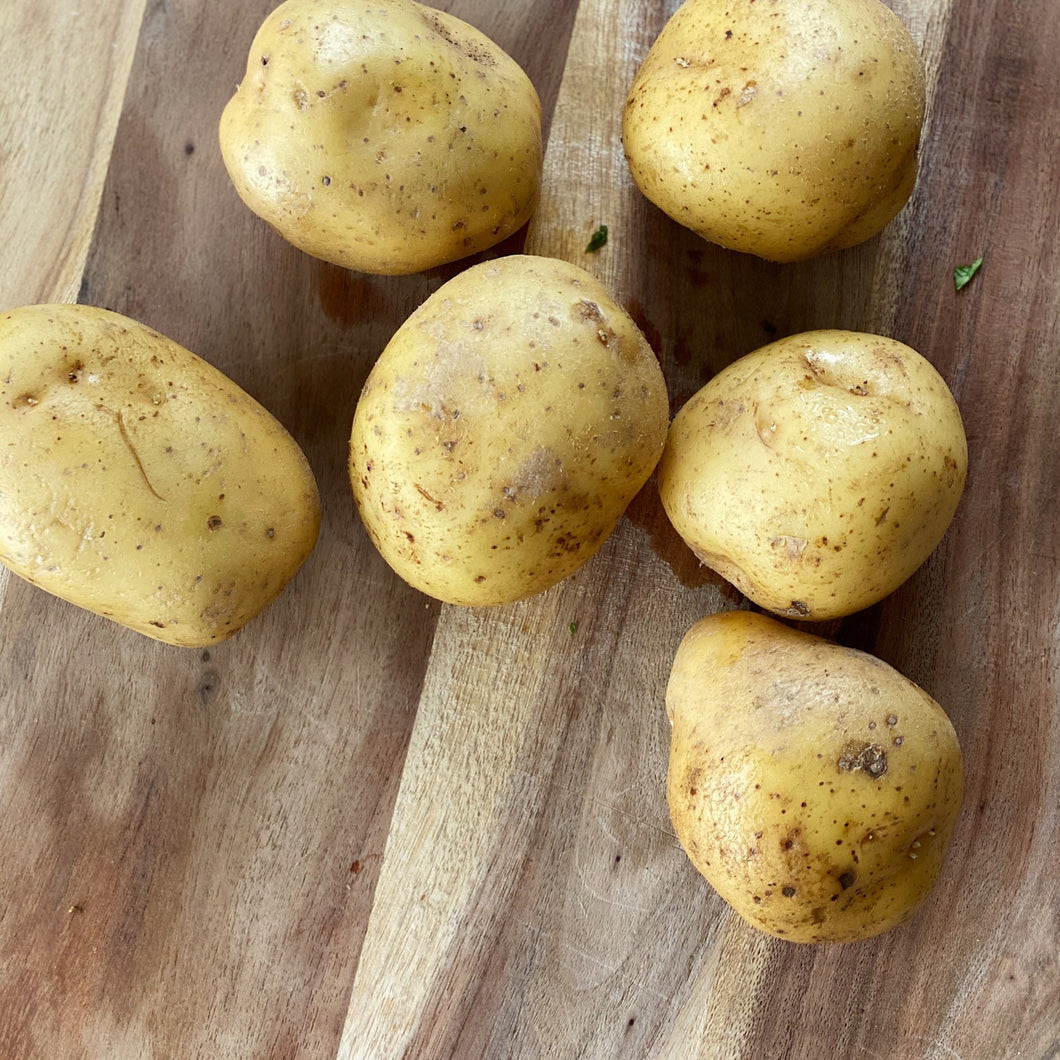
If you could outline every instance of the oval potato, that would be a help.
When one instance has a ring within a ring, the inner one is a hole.
[[[503,604],[543,591],[580,567],[597,551],[655,467],[665,441],[669,405],[661,369],[649,344],[607,289],[584,270],[562,261],[532,256],[512,256],[475,265],[441,287],[398,329],[370,374],[357,407],[351,435],[350,473],[355,499],[365,527],[386,561],[411,585],[446,602],[469,605]]]
[[[517,63],[485,35],[451,15],[408,0],[286,0],[267,17],[252,43],[245,77],[222,114],[219,132],[223,158],[240,198],[293,245],[312,255],[347,268],[378,274],[413,273],[476,253],[504,239],[528,221],[538,198],[542,155],[540,103],[535,88]]]
[[[858,244],[881,230],[898,212],[912,193],[917,173],[917,153],[925,111],[925,67],[911,35],[893,12],[878,0],[788,0],[777,2],[686,0],[664,28],[634,78],[623,113],[623,141],[632,176],[643,193],[673,219],[720,246],[781,262],[795,261]]]
[[[959,409],[941,376],[922,355],[894,339],[850,331],[823,330],[788,336],[741,358],[713,377],[675,416],[657,476],[662,502],[674,527],[699,558],[759,605],[775,613],[813,620],[836,618],[867,607],[891,593],[924,562],[943,537],[957,509],[967,473],[967,446]]]
[[[277,420],[221,372],[157,332],[117,313],[82,305],[25,306],[0,314],[0,558],[13,572],[45,590],[160,641],[183,646],[205,646],[234,634],[280,592],[311,552],[318,534],[320,510],[315,480],[301,450]]]
[[[856,941],[902,924],[921,904],[937,882],[959,813],[963,794],[962,757],[955,730],[940,706],[919,687],[876,657],[791,628],[758,613],[730,612],[704,618],[689,630],[675,655],[665,703],[673,727],[666,793],[675,832],[694,865],[736,912],[758,929],[793,942]]]

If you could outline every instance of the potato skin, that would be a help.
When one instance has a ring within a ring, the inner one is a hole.
[[[631,173],[643,193],[673,219],[720,246],[780,262],[797,261],[860,243],[880,231],[907,202],[916,180],[918,146],[925,112],[925,69],[913,39],[897,17],[880,0],[783,0],[779,2],[687,0],[664,28],[635,77],[624,109],[623,138]]]
[[[409,317],[384,350],[367,381],[357,407],[351,433],[350,478],[362,522],[384,558],[409,584],[445,602],[466,605],[501,605],[545,590],[584,564],[597,551],[655,467],[665,441],[669,405],[661,369],[648,343],[605,287],[584,270],[560,260],[513,255],[477,265],[446,283]]]
[[[787,337],[740,358],[711,379],[674,417],[658,477],[661,498],[672,524],[701,560],[762,607],[778,614],[813,620],[836,618],[870,606],[897,588],[924,562],[943,537],[957,509],[967,473],[967,445],[959,410],[943,379],[925,358],[897,340],[863,333],[823,329]]]
[[[528,221],[538,198],[542,157],[540,101],[533,86],[519,65],[479,31],[446,13],[406,0],[286,0],[264,21],[253,42],[244,79],[222,114],[219,131],[222,155],[240,198],[287,240],[309,254],[344,267],[374,274],[411,274],[475,253],[504,239]]]
[[[764,615],[730,611],[703,619],[688,631],[675,656],[665,703],[673,728],[666,792],[675,832],[694,865],[741,917],[760,930],[793,942],[846,942],[867,938],[897,926],[912,915],[935,886],[951,839],[963,797],[962,757],[956,734],[944,711],[924,691],[877,658],[788,627]]]
[[[0,314],[0,560],[18,575],[53,594],[160,641],[183,646],[205,646],[234,634],[280,592],[311,552],[318,534],[320,509],[315,480],[301,450],[280,423],[220,371],[157,332],[119,314],[84,305],[36,305]]]

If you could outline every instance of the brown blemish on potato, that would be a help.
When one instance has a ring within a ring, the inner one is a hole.
[[[862,771],[874,779],[878,779],[887,772],[887,754],[883,747],[874,743],[861,744],[854,742],[847,744],[837,762],[838,769],[841,773]]]
[[[586,321],[595,322],[604,322],[605,318],[601,309],[597,303],[587,299],[581,299],[574,307],[580,319]]]
[[[445,510],[445,504],[433,496],[423,487],[418,483],[413,483],[414,489],[423,497],[435,507],[437,511],[441,511]]]
[[[439,13],[424,8],[420,13],[423,20],[435,33],[450,44],[468,56],[472,61],[487,66],[496,66],[496,58],[484,48],[470,41],[456,37],[443,20]]]
[[[739,96],[736,102],[736,107],[740,108],[752,102],[756,97],[758,93],[757,81],[751,80],[746,83]]]
[[[159,494],[150,481],[138,452],[133,444],[125,425],[121,410],[114,413],[121,438],[130,452],[137,467],[149,491],[160,500],[165,501],[164,497]]]
[[[621,342],[620,338],[608,322],[599,304],[588,299],[582,299],[574,306],[574,311],[578,319],[595,327],[597,340],[608,349],[621,350]]]
[[[771,547],[782,552],[787,558],[795,560],[800,558],[806,550],[808,543],[804,538],[787,535],[781,535],[770,540]]]

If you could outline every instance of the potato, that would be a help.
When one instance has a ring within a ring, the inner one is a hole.
[[[667,784],[668,803],[676,835],[695,866],[732,908],[755,928],[794,942],[854,941],[876,935],[905,921],[930,893],[941,870],[960,809],[963,789],[961,751],[952,725],[939,705],[917,686],[878,658],[793,629],[758,613],[728,612],[702,619],[689,630],[676,653],[666,693],[666,708],[673,727]]]
[[[0,315],[0,560],[18,575],[56,595],[160,641],[183,646],[205,646],[235,633],[279,593],[312,551],[321,513],[314,478],[300,449],[278,421],[222,373],[159,333],[113,312],[82,305],[25,306]]]
[[[898,212],[912,193],[917,171],[917,151],[925,110],[925,69],[913,39],[897,17],[879,0],[788,0],[777,2],[687,0],[664,28],[635,77],[623,113],[623,139],[630,170],[641,191],[672,218],[715,244],[780,262],[798,261],[859,243],[878,233]]]
[[[451,15],[407,0],[286,0],[264,21],[251,46],[246,75],[219,122],[222,154],[235,188],[249,207],[298,248],[326,261],[370,274],[415,273],[480,251],[504,239],[527,221],[537,202],[542,158],[540,99],[518,64],[480,32]]]
[[[967,473],[967,447],[960,412],[944,381],[925,358],[894,339],[856,332],[825,330],[802,333],[774,342],[734,362],[709,381],[675,416],[658,474],[661,499],[672,523],[697,556],[759,605],[778,614],[813,620],[837,618],[872,605],[898,587],[923,563],[942,538],[957,509]]]
[[[368,533],[389,565],[411,585],[445,602],[467,605],[502,604],[541,592],[582,566],[597,551],[655,467],[665,441],[669,405],[661,371],[650,346],[607,289],[584,270],[562,261],[534,256],[512,256],[478,264],[446,283],[409,317],[380,356],[358,402],[351,435],[350,475],[357,506]]]

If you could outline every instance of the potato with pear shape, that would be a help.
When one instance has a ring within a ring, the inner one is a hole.
[[[686,0],[660,33],[631,84],[623,116],[623,141],[631,173],[641,191],[673,219],[720,246],[781,262],[796,261],[854,245],[876,234],[896,215],[911,195],[917,172],[917,154],[925,112],[925,70],[915,41],[896,15],[879,0],[727,0]]]
[[[685,634],[674,659],[666,694],[666,710],[673,726],[666,793],[676,835],[694,865],[728,904],[753,927],[793,942],[850,942],[877,935],[906,921],[931,893],[940,874],[960,810],[963,792],[962,758],[955,730],[940,706],[923,690],[880,659],[793,628],[758,613],[726,612],[702,619]]]
[[[914,349],[887,337],[838,329],[796,334],[769,344],[728,365],[687,401],[674,418],[658,474],[661,499],[674,527],[699,558],[760,606],[781,615],[812,620],[837,618],[867,607],[891,593],[918,569],[941,541],[956,512],[967,474],[967,445],[959,408],[940,373]]]
[[[535,88],[519,65],[487,36],[450,14],[409,0],[286,0],[265,19],[252,43],[245,76],[222,114],[219,133],[223,159],[240,198],[291,243],[315,257],[368,274],[415,273],[479,252],[503,240],[527,222],[537,202],[542,159],[541,108]]]

